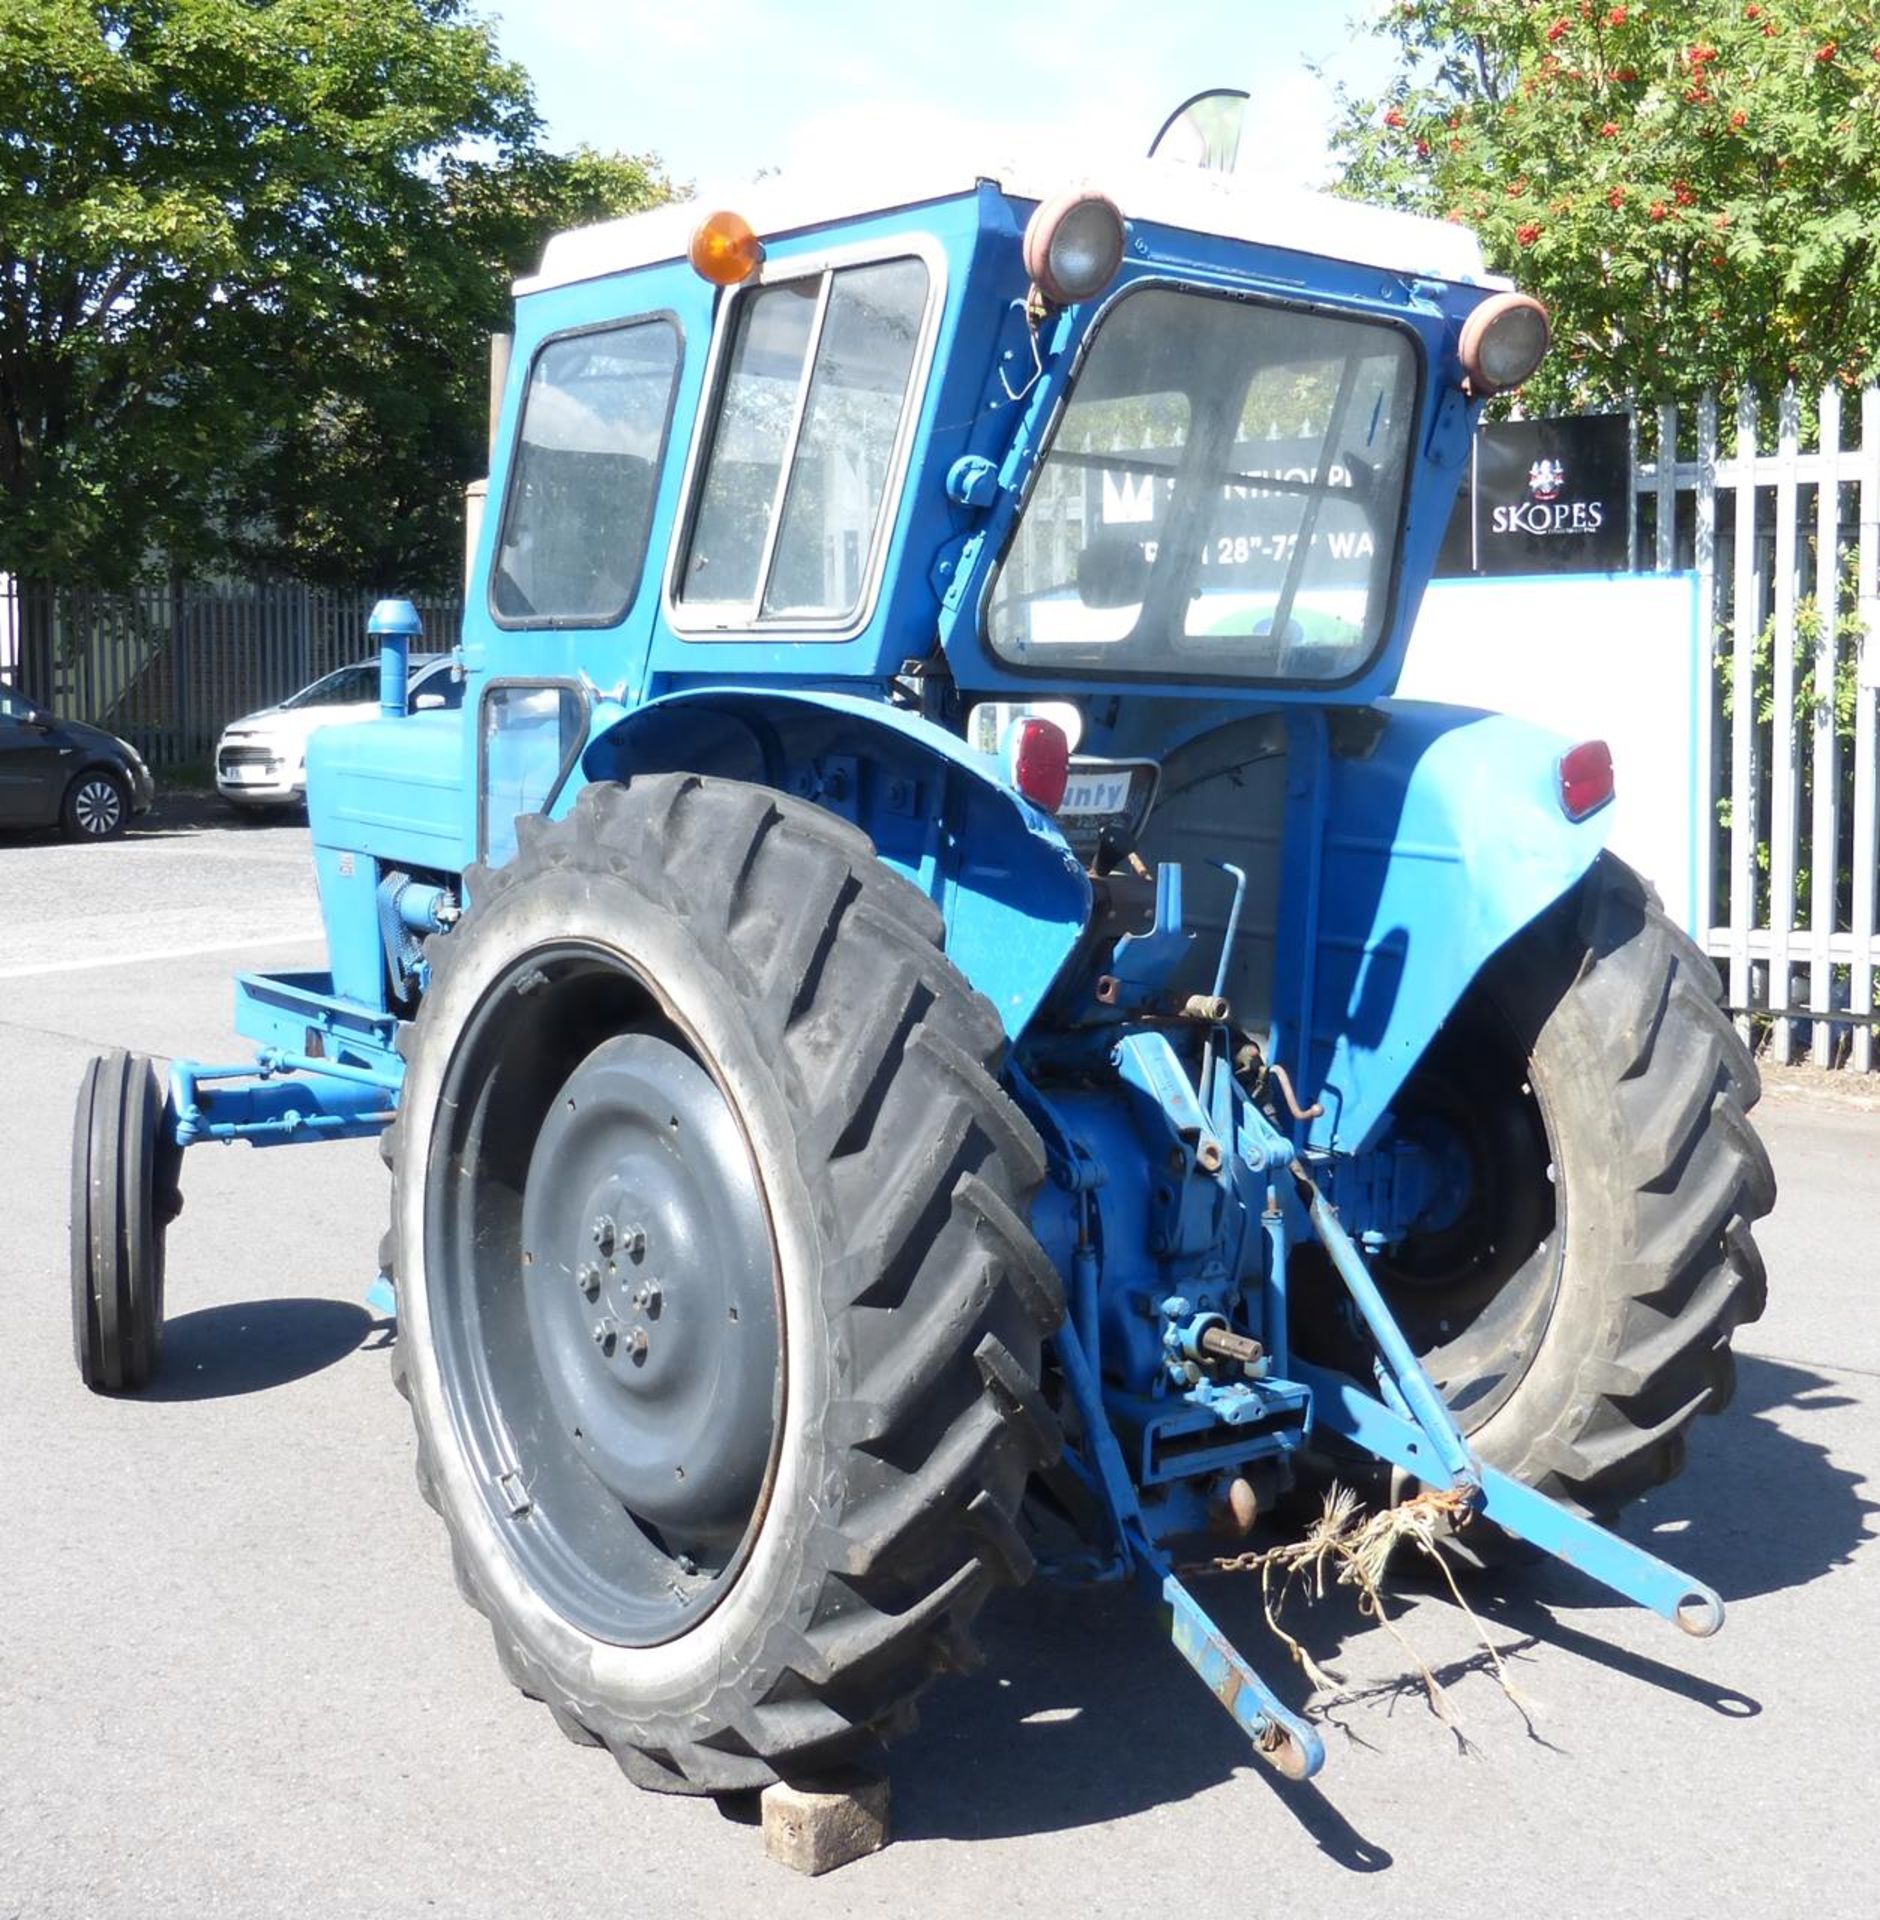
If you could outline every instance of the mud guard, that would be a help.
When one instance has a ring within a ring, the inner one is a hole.
[[[1385,724],[1362,752],[1332,752],[1326,763],[1320,869],[1316,879],[1317,927],[1299,929],[1299,949],[1314,951],[1308,1020],[1311,1036],[1305,1081],[1326,1111],[1312,1125],[1311,1144],[1357,1152],[1369,1144],[1412,1068],[1489,957],[1582,879],[1606,843],[1612,813],[1609,805],[1576,822],[1567,817],[1560,798],[1558,763],[1570,740],[1508,716],[1422,702],[1385,701],[1378,706]],[[1288,874],[1290,908],[1310,876]]]
[[[1091,883],[1056,823],[1004,783],[996,762],[917,714],[876,700],[834,692],[708,688],[670,694],[630,712],[608,702],[597,703],[580,773],[554,809],[565,812],[579,784],[645,772],[690,771],[758,782],[812,801],[866,831],[884,862],[901,872],[942,908],[949,958],[998,1011],[1009,1039],[1019,1035],[1041,1005],[1088,924]]]

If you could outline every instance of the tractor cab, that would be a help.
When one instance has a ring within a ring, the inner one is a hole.
[[[1257,199],[1214,175],[1155,162],[1134,168],[1111,193],[1030,180],[1009,168],[957,169],[861,199],[862,180],[810,188],[759,182],[730,207],[666,209],[551,241],[539,274],[523,285],[486,522],[474,561],[466,663],[499,672],[552,657],[630,668],[636,691],[726,675],[884,682],[914,660],[968,691],[1113,688],[1184,695],[1365,700],[1389,689],[1466,453],[1473,403],[1524,378],[1548,342],[1540,308],[1492,280],[1462,229],[1345,203]]]

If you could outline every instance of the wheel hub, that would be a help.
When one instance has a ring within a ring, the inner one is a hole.
[[[122,803],[116,786],[110,781],[95,776],[86,779],[76,793],[73,803],[75,814],[81,830],[88,836],[103,836],[115,828],[122,814]]]
[[[746,1532],[761,1494],[774,1436],[779,1350],[774,1269],[764,1205],[737,1126],[712,1078],[682,1050],[650,1033],[626,1033],[602,1043],[570,1073],[544,1119],[529,1166],[522,1220],[522,1280],[541,1379],[556,1416],[590,1471],[635,1518],[696,1565],[721,1566]]]
[[[1475,1432],[1513,1396],[1532,1363],[1558,1292],[1564,1243],[1545,1113],[1528,1079],[1524,1052],[1502,1024],[1480,1018],[1457,1026],[1406,1090],[1398,1117],[1399,1136],[1419,1147],[1438,1171],[1430,1207],[1405,1239],[1378,1262],[1378,1278],[1399,1323],[1465,1433]]]

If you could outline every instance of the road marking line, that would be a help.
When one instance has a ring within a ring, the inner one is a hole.
[[[36,965],[0,968],[0,981],[6,981],[134,965],[289,945],[301,945],[323,940],[323,930],[316,927],[303,933],[269,935],[265,937],[72,960]]]

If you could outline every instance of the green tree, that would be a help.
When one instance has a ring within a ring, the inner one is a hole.
[[[1491,265],[1546,300],[1555,317],[1557,349],[1523,398],[1530,408],[1686,397],[1701,386],[1855,383],[1872,377],[1880,335],[1880,30],[1871,0],[1650,0],[1644,5],[1517,0],[1405,0],[1380,16],[1375,29],[1397,46],[1396,73],[1380,99],[1346,99],[1337,141],[1344,192],[1469,224],[1481,234]]]
[[[543,240],[552,232],[656,204],[674,192],[655,160],[581,150],[566,156],[529,150],[496,167],[451,160],[439,172],[441,198],[434,217],[396,268],[342,289],[315,328],[298,330],[282,343],[297,408],[269,436],[244,476],[246,514],[230,546],[247,567],[332,584],[450,588],[461,578],[463,484],[487,470],[487,336],[510,325],[510,283],[538,266]]]
[[[454,577],[460,485],[482,467],[483,336],[503,319],[507,283],[554,226],[647,203],[670,191],[652,162],[543,152],[528,83],[460,0],[0,0],[0,570],[105,581],[167,566],[272,565],[335,581],[433,586]]]

